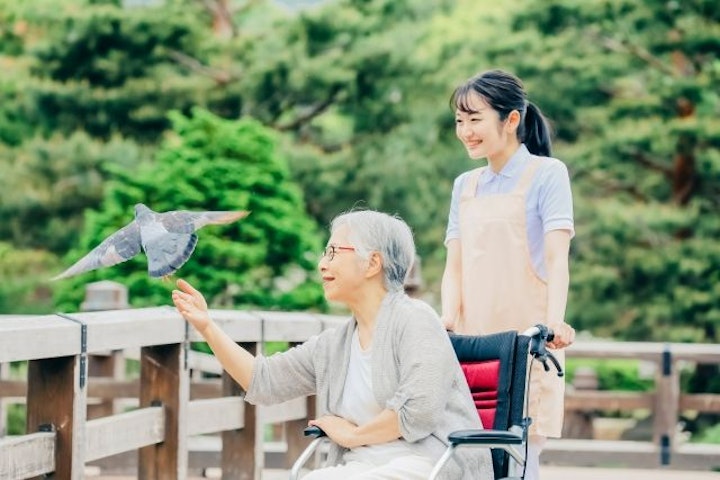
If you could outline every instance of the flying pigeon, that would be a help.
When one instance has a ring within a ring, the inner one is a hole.
[[[76,275],[88,271],[117,264],[129,260],[139,254],[141,249],[145,251],[148,262],[148,272],[151,277],[167,277],[179,269],[190,257],[196,246],[198,239],[195,231],[209,224],[227,224],[238,220],[248,215],[248,211],[171,211],[160,213],[152,210],[140,202],[134,207],[135,219],[125,226],[108,237],[94,249],[69,268],[51,280],[56,280]]]

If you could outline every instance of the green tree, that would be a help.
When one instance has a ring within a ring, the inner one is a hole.
[[[0,64],[4,68],[0,83],[0,167],[4,173],[0,178],[0,212],[4,219],[0,227],[0,240],[11,242],[18,249],[35,248],[62,255],[77,243],[85,208],[98,209],[110,168],[136,169],[149,158],[169,126],[167,112],[173,108],[187,113],[193,105],[212,103],[227,114],[238,115],[238,100],[217,88],[225,79],[196,74],[195,69],[209,52],[205,41],[211,17],[197,1],[169,0],[160,8],[121,8],[120,2],[80,0],[19,2],[0,0]]]
[[[446,145],[438,140],[437,117],[447,113],[444,108],[449,90],[446,79],[438,82],[445,58],[433,19],[448,12],[453,2],[428,2],[420,0],[331,1],[321,8],[311,9],[285,21],[276,35],[260,37],[242,57],[252,66],[242,84],[248,98],[244,111],[289,136],[287,146],[293,173],[307,195],[309,213],[324,225],[339,212],[358,206],[379,209],[399,214],[414,227],[420,252],[425,256],[440,246],[454,169],[448,166]]]
[[[131,170],[141,163],[146,153],[134,143],[115,137],[106,142],[100,142],[79,131],[66,138],[57,135],[47,139],[34,137],[13,148],[0,145],[0,166],[4,174],[0,177],[0,216],[5,219],[0,224],[0,238],[22,248],[32,248],[46,250],[58,255],[66,253],[71,246],[76,244],[83,221],[83,209],[96,207],[102,198],[105,181],[108,176],[106,165],[114,165]]]
[[[60,131],[67,134],[80,128],[93,136],[105,139],[118,133],[142,142],[157,142],[161,133],[168,128],[167,111],[175,109],[187,112],[192,106],[205,104],[216,83],[193,75],[182,62],[189,57],[202,61],[207,54],[203,40],[202,11],[196,2],[171,2],[155,7],[127,9],[105,2],[86,5],[82,8],[62,7],[59,13],[63,21],[61,29],[55,25],[32,49],[34,60],[31,71],[34,81],[29,84],[28,93],[36,120],[45,132]],[[38,24],[48,23],[51,19],[39,17]]]
[[[58,267],[58,260],[54,255],[42,250],[26,248],[16,248],[6,242],[0,242],[0,312],[7,314],[25,314],[48,313],[53,311],[52,293],[45,280],[47,270]]]
[[[324,301],[314,268],[322,245],[315,224],[305,215],[302,195],[291,180],[286,162],[277,152],[275,135],[252,119],[224,120],[204,110],[194,109],[192,115],[172,114],[174,133],[168,137],[152,162],[133,170],[116,168],[100,209],[88,213],[80,246],[68,256],[68,264],[77,259],[131,219],[133,204],[141,202],[158,211],[182,209],[193,210],[249,210],[252,214],[239,222],[223,227],[206,227],[200,231],[198,246],[191,258],[177,274],[199,286],[214,305],[239,307],[244,306],[284,309],[323,309]],[[141,255],[126,263],[68,279],[57,287],[57,301],[61,309],[77,310],[83,293],[82,286],[90,280],[112,279],[128,285],[133,305],[167,304],[172,283],[148,278],[145,258]]]
[[[720,248],[716,240],[720,235],[717,212],[720,205],[720,89],[720,11],[714,1],[670,2],[607,0],[584,1],[557,0],[528,3],[529,8],[515,18],[518,36],[488,54],[497,62],[515,63],[517,73],[528,80],[528,88],[556,122],[562,153],[574,175],[578,235],[574,242],[571,302],[568,315],[572,324],[601,334],[631,339],[720,341]]]

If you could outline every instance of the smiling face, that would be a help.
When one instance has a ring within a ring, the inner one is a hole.
[[[511,156],[517,149],[519,145],[516,135],[519,116],[516,112],[512,112],[503,122],[496,110],[492,109],[484,99],[476,93],[470,91],[462,103],[464,108],[455,108],[456,135],[465,147],[470,158],[474,159],[487,158],[492,161],[496,159],[505,160]]]
[[[336,301],[351,306],[362,296],[362,290],[367,281],[368,262],[359,256],[356,251],[348,249],[336,249],[332,259],[327,255],[322,256],[318,264],[318,268],[322,279],[325,296],[328,301]],[[332,234],[328,242],[328,246],[354,247],[349,238],[349,225],[340,225]]]

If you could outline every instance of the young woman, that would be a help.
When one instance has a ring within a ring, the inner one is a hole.
[[[467,385],[447,335],[434,311],[426,304],[408,297],[403,291],[403,282],[413,260],[415,248],[410,228],[400,219],[375,211],[356,211],[339,216],[332,222],[329,242],[318,265],[326,298],[347,305],[353,316],[342,327],[325,331],[292,350],[269,357],[253,356],[228,338],[209,317],[206,303],[201,294],[182,279],[171,297],[178,310],[206,340],[226,370],[246,391],[246,401],[253,403],[270,404],[312,394],[317,396],[319,417],[309,422],[323,429],[333,442],[329,455],[330,466],[310,473],[304,480],[427,479],[435,463],[445,451],[448,433],[457,430],[482,427]],[[490,454],[482,449],[465,449],[458,462],[447,469],[442,478],[462,480],[493,478]]]
[[[451,98],[451,107],[455,111],[456,133],[471,159],[487,159],[487,165],[461,174],[454,182],[446,237],[447,257],[442,282],[442,319],[446,328],[462,334],[484,334],[513,329],[521,331],[538,323],[547,324],[557,334],[550,347],[563,348],[574,341],[574,331],[564,320],[569,282],[568,261],[570,240],[574,234],[572,199],[567,166],[551,156],[551,143],[547,124],[540,110],[528,101],[521,81],[510,73],[494,70],[474,76],[455,90]],[[539,455],[547,437],[559,437],[562,429],[564,382],[556,376],[534,368],[531,374],[530,399],[531,433],[526,479],[538,479]],[[563,360],[563,352],[557,352],[558,359]]]

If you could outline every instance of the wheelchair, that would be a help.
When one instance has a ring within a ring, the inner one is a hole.
[[[429,478],[435,480],[459,448],[490,448],[495,480],[512,480],[524,478],[524,470],[527,451],[528,431],[532,420],[527,415],[527,394],[530,382],[528,360],[540,361],[546,373],[550,371],[552,366],[559,377],[564,375],[561,365],[546,346],[546,342],[553,340],[553,332],[545,326],[539,324],[521,333],[510,331],[481,336],[448,334],[464,374],[483,425],[492,425],[492,429],[462,430],[451,433],[447,439],[448,448],[436,464]],[[292,465],[289,480],[297,480],[303,467],[314,455],[317,459],[322,443],[329,441],[322,430],[317,427],[309,427],[304,430],[305,436],[315,438]]]

